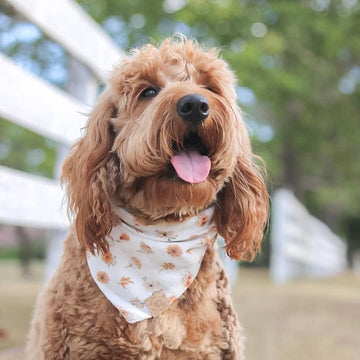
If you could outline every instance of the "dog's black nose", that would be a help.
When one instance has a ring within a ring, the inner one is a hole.
[[[197,94],[191,94],[183,97],[178,101],[177,106],[177,111],[180,116],[185,120],[190,122],[194,124],[200,123],[208,117],[209,113],[209,104],[206,98],[201,95]]]

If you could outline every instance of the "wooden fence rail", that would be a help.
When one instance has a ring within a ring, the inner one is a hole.
[[[4,55],[0,55],[1,80],[0,93],[0,116],[17,124],[58,142],[60,147],[67,147],[81,135],[80,130],[86,124],[86,114],[90,111],[92,103],[81,95],[82,89],[85,94],[89,90],[84,88],[89,81],[96,82],[104,82],[113,65],[122,57],[123,53],[104,32],[99,25],[90,18],[77,3],[71,0],[6,0],[16,11],[27,18],[44,31],[48,36],[62,45],[69,54],[91,70],[88,74],[92,79],[81,78],[77,84],[70,77],[71,91],[63,91],[24,70]],[[68,223],[65,210],[60,211],[63,196],[57,179],[51,180],[17,171],[4,167],[0,167],[0,223],[24,226],[29,226],[53,229],[65,228]],[[77,64],[77,69],[80,74],[82,70]],[[74,96],[81,98],[85,101],[77,100]],[[95,98],[94,94],[87,98]],[[59,168],[62,162],[60,158]]]
[[[66,206],[62,206],[64,198],[60,187],[58,181],[24,173],[20,171],[0,166],[0,222],[11,225],[24,226],[51,229],[65,229],[69,226],[66,214]]]
[[[20,13],[34,23],[50,37],[64,47],[67,52],[91,69],[98,79],[105,81],[112,66],[115,63],[123,56],[123,52],[117,47],[111,39],[93,19],[87,15],[77,3],[71,0],[5,0],[10,4]]]
[[[1,54],[0,56],[1,80],[6,86],[0,86],[0,115],[4,118],[60,143],[70,145],[74,140],[80,136],[80,130],[85,124],[86,118],[83,113],[89,112],[90,107],[78,101],[65,92],[60,90],[48,83],[26,71]]]

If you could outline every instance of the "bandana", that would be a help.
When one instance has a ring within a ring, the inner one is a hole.
[[[93,255],[87,252],[87,261],[92,277],[100,289],[107,298],[120,312],[127,322],[133,323],[159,315],[164,311],[179,297],[183,294],[197,276],[207,245],[215,239],[217,235],[213,220],[214,207],[204,211],[197,216],[180,223],[171,224],[163,223],[147,226],[138,224],[133,216],[122,208],[118,208],[116,212],[122,222],[113,228],[107,239],[109,243],[109,253]]]

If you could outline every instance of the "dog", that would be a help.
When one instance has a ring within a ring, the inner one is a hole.
[[[158,46],[148,45],[134,50],[115,67],[106,87],[89,117],[84,136],[75,143],[63,165],[62,180],[66,187],[69,206],[74,218],[74,224],[64,243],[64,252],[59,268],[39,296],[32,321],[26,349],[28,359],[110,360],[191,359],[243,359],[243,336],[230,296],[229,283],[216,249],[215,239],[219,233],[225,240],[225,252],[233,259],[252,260],[259,250],[268,215],[268,197],[261,164],[251,149],[249,137],[236,101],[234,73],[215,49],[205,50],[194,40],[170,37]]]

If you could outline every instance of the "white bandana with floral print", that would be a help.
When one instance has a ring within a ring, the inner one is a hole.
[[[129,323],[135,323],[160,314],[164,311],[178,298],[183,294],[197,276],[207,245],[215,239],[217,234],[213,219],[214,207],[204,211],[200,214],[183,222],[171,224],[165,223],[148,226],[141,225],[135,221],[134,217],[122,208],[118,208],[116,212],[122,222],[113,228],[107,239],[109,243],[109,253],[93,255],[88,251],[87,260],[90,271],[95,282],[106,297],[120,312]]]

